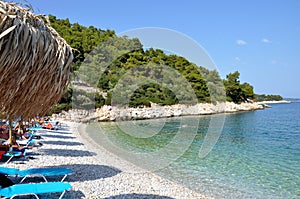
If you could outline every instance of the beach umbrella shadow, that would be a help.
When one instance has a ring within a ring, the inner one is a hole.
[[[39,150],[43,153],[42,154],[53,156],[57,156],[72,157],[81,157],[92,156],[96,156],[96,153],[84,150],[77,150],[61,149],[41,149]]]
[[[56,145],[71,146],[79,146],[83,145],[82,143],[78,142],[61,141],[45,141],[42,143],[47,144]]]
[[[43,134],[42,137],[59,138],[57,139],[73,139],[76,137],[70,136],[57,135],[49,134]]]
[[[63,198],[65,199],[69,198],[70,199],[85,198],[86,198],[84,194],[82,194],[84,193],[80,191],[76,191],[72,189],[68,191],[67,191],[64,196]],[[52,193],[51,196],[51,198],[58,198],[60,197],[60,193]],[[50,195],[47,195],[46,197],[45,195],[44,199],[50,199],[49,198]],[[42,199],[44,198],[43,197],[39,197]]]
[[[102,198],[105,199],[125,199],[123,198],[138,199],[142,198],[145,199],[175,199],[170,197],[157,195],[149,194],[121,194],[121,195],[106,197],[108,198]]]
[[[99,179],[108,178],[116,175],[122,172],[122,171],[114,167],[104,165],[86,164],[73,164],[71,165],[61,165],[58,167],[63,167],[72,169],[73,173],[73,174],[68,176],[66,179],[66,181],[71,182],[77,182],[90,181]]]

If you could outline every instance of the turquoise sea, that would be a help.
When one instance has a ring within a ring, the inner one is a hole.
[[[89,126],[87,131],[92,139],[117,155],[135,163],[139,161],[123,153],[117,148],[134,153],[147,153],[161,149],[176,138],[179,129],[186,128],[187,132],[192,129],[187,126],[196,123],[188,121],[196,121],[197,131],[191,143],[185,152],[167,165],[154,171],[156,173],[168,179],[181,183],[190,188],[203,194],[217,198],[300,198],[300,103],[291,103],[289,104],[273,104],[272,108],[258,111],[208,116],[186,117],[163,119],[163,127],[161,127],[162,120],[151,120],[135,121],[134,124],[141,127],[146,126],[154,130],[150,136],[145,136],[145,132],[138,137],[125,132],[114,123],[105,123],[97,124],[100,128],[93,126]],[[206,135],[211,120],[225,119],[223,127],[215,126],[222,134],[209,154],[203,158],[199,158],[199,151]],[[181,142],[178,138],[173,144],[177,146],[184,145],[187,140],[183,138]],[[176,153],[175,148],[162,155],[171,156]],[[150,165],[159,162],[159,158],[154,161],[150,159],[144,163]],[[116,148],[105,144],[108,139]]]

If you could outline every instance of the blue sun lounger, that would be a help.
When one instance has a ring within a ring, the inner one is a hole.
[[[47,183],[47,181],[46,177],[55,176],[63,176],[63,178],[61,180],[62,183],[68,175],[72,174],[72,170],[68,168],[29,168],[31,169],[21,170],[19,171],[18,175],[21,177],[23,177],[21,181],[21,183],[28,177],[42,177]]]
[[[7,175],[20,177],[22,178],[20,182],[21,184],[26,178],[31,177],[40,177],[44,179],[46,183],[47,182],[49,181],[45,178],[47,177],[54,176],[63,176],[63,178],[61,180],[62,183],[68,175],[72,174],[72,170],[68,168],[33,168],[22,170],[16,169],[14,168],[0,167],[0,173]]]
[[[8,151],[4,154],[3,155],[3,156],[8,157],[8,160],[4,163],[7,164],[15,157],[25,157],[26,155],[26,150],[23,151],[25,152],[15,151]]]
[[[61,193],[59,199],[61,199],[67,190],[69,190],[73,187],[69,184],[71,183],[63,182],[47,182],[45,183],[22,184],[18,184],[7,187],[2,189],[0,187],[0,193],[1,199],[18,197],[19,196],[23,196],[32,195],[39,199],[38,194],[57,193]]]
[[[19,169],[14,168],[0,167],[0,174],[8,175],[13,176],[13,175],[17,175],[17,174],[19,171]]]

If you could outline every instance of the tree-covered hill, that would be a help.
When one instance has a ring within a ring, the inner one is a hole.
[[[192,63],[185,58],[174,54],[168,55],[163,51],[159,49],[144,49],[138,38],[118,37],[113,30],[102,30],[92,26],[88,27],[83,26],[77,23],[72,24],[68,19],[58,19],[50,14],[49,19],[53,28],[64,38],[71,47],[75,49],[75,58],[73,66],[74,73],[83,73],[88,77],[83,81],[91,86],[97,87],[103,93],[108,93],[104,97],[98,93],[84,93],[84,91],[75,91],[80,93],[78,101],[79,108],[85,108],[93,104],[95,95],[97,107],[107,104],[111,104],[111,96],[116,85],[120,83],[120,80],[124,81],[124,74],[131,74],[131,80],[127,80],[129,90],[135,88],[129,86],[134,84],[133,78],[146,77],[168,81],[170,84],[181,85],[180,78],[168,78],[168,73],[162,74],[163,67],[171,68],[187,80],[196,96],[198,102],[212,102],[228,100],[238,103],[254,98],[253,86],[247,83],[240,83],[239,78],[240,75],[238,71],[227,75],[226,79],[222,80],[216,70],[209,70],[202,66],[198,66]],[[184,89],[177,87],[169,87],[167,82],[162,84],[159,82],[149,82],[143,85],[129,93],[124,90],[121,94],[125,99],[130,98],[129,105],[134,107],[142,105],[150,106],[150,102],[156,103],[162,105],[170,105],[182,102],[188,102],[192,97],[188,89]],[[70,108],[72,92],[77,89],[70,87],[68,91],[59,104],[54,112]],[[225,100],[225,93],[227,97]]]
[[[103,30],[96,28],[93,26],[86,27],[78,24],[78,23],[71,24],[68,18],[66,19],[58,19],[52,15],[48,16],[52,27],[61,35],[72,48],[77,49],[74,51],[75,55],[73,69],[77,70],[85,58],[85,54],[91,52],[94,48],[98,46],[98,44],[110,37],[115,36],[115,31],[111,30]]]

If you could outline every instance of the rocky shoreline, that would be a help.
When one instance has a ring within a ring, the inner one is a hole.
[[[84,122],[99,121],[97,122],[105,121],[128,120],[139,120],[148,119],[163,118],[183,116],[192,115],[207,115],[223,113],[231,113],[245,111],[251,111],[264,109],[264,106],[259,103],[246,103],[236,104],[232,102],[224,102],[215,104],[209,103],[201,103],[194,105],[189,105],[179,104],[168,106],[160,106],[156,104],[151,104],[151,107],[135,108],[121,108],[114,106],[108,106],[106,105],[98,109],[94,110],[82,110],[72,109],[67,112],[63,112],[57,115],[53,115],[53,119],[58,118],[63,120],[80,122]]]
[[[278,101],[260,101],[259,104],[282,104],[291,103],[291,101],[285,100],[280,100]]]

